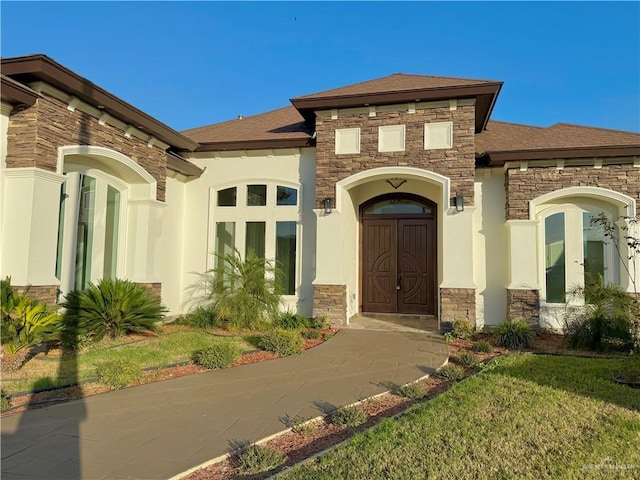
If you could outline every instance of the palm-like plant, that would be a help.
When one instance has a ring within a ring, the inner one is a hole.
[[[158,327],[154,324],[162,318],[166,310],[161,304],[160,299],[154,296],[144,287],[128,280],[116,279],[104,279],[95,284],[90,284],[88,288],[82,291],[75,291],[68,294],[62,306],[66,309],[64,316],[65,336],[62,342],[72,346],[78,338],[82,337],[97,341],[107,336],[114,338],[129,333],[147,331],[156,332]]]
[[[272,320],[278,314],[281,299],[277,286],[276,277],[280,274],[270,261],[258,256],[250,250],[243,261],[238,250],[225,254],[217,254],[219,267],[204,273],[198,283],[200,289],[204,289],[204,294],[200,299],[202,303],[211,305],[219,318],[227,320],[230,324],[237,328],[247,328],[252,329]]]

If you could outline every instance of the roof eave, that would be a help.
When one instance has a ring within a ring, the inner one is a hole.
[[[311,147],[315,146],[315,141],[310,137],[305,138],[279,139],[240,140],[236,141],[206,142],[201,142],[199,146],[195,151],[196,152],[231,151],[236,150],[251,150],[281,148],[296,148]]]
[[[17,82],[8,77],[2,75],[0,92],[2,101],[15,106],[24,106],[29,107],[35,104],[40,95],[28,87]]]
[[[38,79],[75,96],[88,103],[97,106],[102,106],[105,111],[136,127],[142,126],[145,132],[153,135],[164,142],[179,149],[193,151],[198,147],[198,143],[193,141],[159,121],[56,62],[45,55],[39,54],[20,57],[6,58],[2,59],[2,72],[6,75],[20,79]]]
[[[167,168],[171,170],[179,173],[188,177],[199,178],[202,174],[205,171],[196,165],[184,159],[170,153],[167,154]]]
[[[613,157],[636,156],[640,156],[640,144],[638,145],[621,145],[589,147],[561,148],[537,149],[531,150],[495,151],[488,151],[483,153],[481,157],[488,158],[488,166],[502,166],[508,161],[550,160],[557,159],[582,158],[599,157]]]
[[[485,99],[481,108],[476,108],[476,133],[485,128],[503,82],[488,82],[481,84],[424,89],[420,89],[370,94],[342,95],[318,98],[294,98],[289,100],[305,119],[313,119],[315,111],[373,105],[383,105],[422,101],[432,101],[453,98],[481,98]]]

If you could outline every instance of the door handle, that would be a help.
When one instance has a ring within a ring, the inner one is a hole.
[[[400,290],[401,288],[402,277],[401,274],[399,275],[398,276],[396,290]]]

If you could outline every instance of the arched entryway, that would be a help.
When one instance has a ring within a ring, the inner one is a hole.
[[[360,208],[361,230],[361,275],[362,297],[361,312],[366,313],[379,313],[435,315],[437,307],[437,287],[436,205],[428,199],[415,195],[403,193],[394,193],[378,196],[364,203]]]

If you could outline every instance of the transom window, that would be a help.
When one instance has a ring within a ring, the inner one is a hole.
[[[398,196],[393,194],[393,197],[383,196],[365,205],[362,211],[364,215],[425,215],[433,214],[433,206],[411,196]]]

